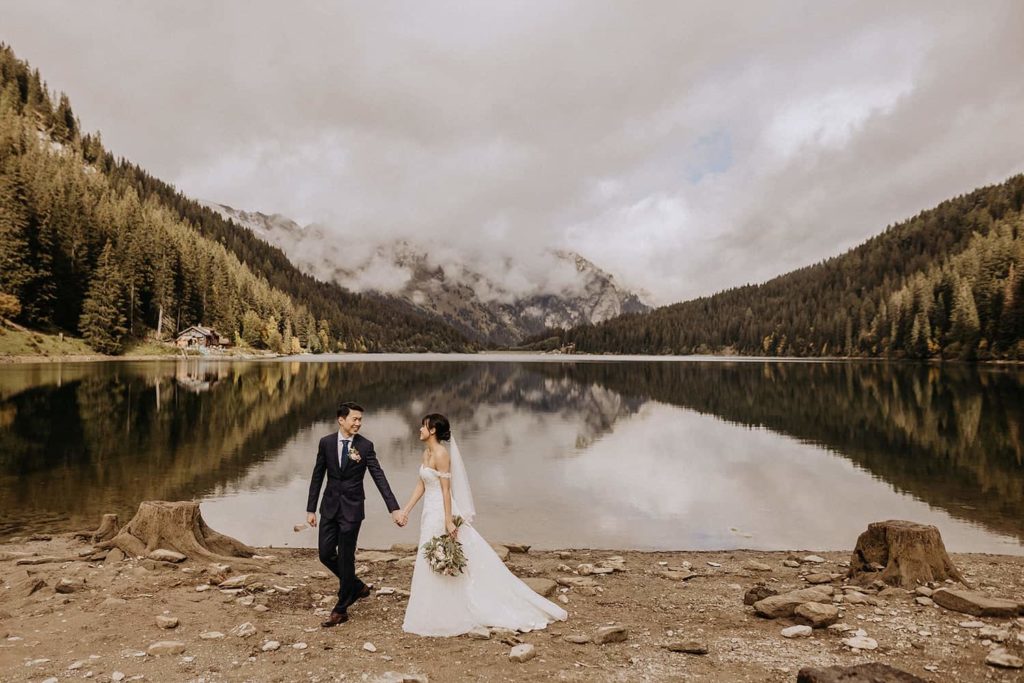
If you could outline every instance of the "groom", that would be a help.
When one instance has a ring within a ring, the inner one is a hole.
[[[339,578],[338,600],[329,618],[320,625],[326,629],[348,621],[347,608],[359,599],[370,596],[370,589],[355,575],[355,553],[360,526],[365,516],[363,478],[368,469],[396,525],[405,526],[400,507],[392,493],[377,459],[372,442],[358,434],[364,411],[363,407],[353,402],[340,403],[337,411],[338,431],[323,437],[320,441],[311,480],[307,505],[307,520],[310,526],[317,526],[315,510],[325,473],[328,479],[320,509],[321,516],[318,543],[320,561]]]

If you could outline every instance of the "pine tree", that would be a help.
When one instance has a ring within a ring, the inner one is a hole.
[[[123,351],[123,346],[128,330],[126,311],[128,304],[126,297],[124,280],[114,258],[112,245],[108,242],[104,248],[90,283],[79,325],[79,329],[88,344],[101,353],[116,355]]]
[[[961,357],[968,357],[972,355],[980,334],[980,325],[978,313],[970,284],[966,279],[960,278],[954,291],[953,303],[951,315],[951,323],[950,338],[952,342],[960,345],[958,352]]]

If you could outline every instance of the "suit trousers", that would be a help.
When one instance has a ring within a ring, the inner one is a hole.
[[[319,559],[324,566],[339,578],[338,602],[332,611],[343,613],[355,602],[359,593],[365,589],[365,584],[355,575],[355,554],[361,522],[352,523],[334,518],[321,517],[318,540],[319,550]]]

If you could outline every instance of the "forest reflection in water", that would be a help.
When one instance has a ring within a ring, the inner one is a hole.
[[[104,511],[129,517],[140,500],[201,498],[210,525],[254,544],[315,545],[315,531],[291,532],[301,519],[316,440],[333,428],[333,410],[339,399],[356,399],[368,407],[364,431],[375,443],[396,495],[403,503],[415,481],[420,449],[415,433],[421,415],[436,410],[449,414],[469,463],[479,510],[478,527],[494,540],[521,540],[543,547],[675,548],[848,548],[869,520],[902,516],[939,525],[951,549],[1024,553],[1024,378],[1019,368],[867,363],[712,361],[467,362],[463,360],[399,361],[384,358],[370,361],[132,362],[5,366],[0,372],[0,536],[45,529],[90,527]],[[379,497],[367,478],[368,517],[361,540],[368,547],[415,540],[415,531],[390,527]]]

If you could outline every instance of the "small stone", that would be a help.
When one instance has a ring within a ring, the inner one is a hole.
[[[864,636],[854,636],[854,637],[843,639],[841,642],[845,645],[853,649],[860,650],[875,650],[878,646],[877,640]]]
[[[837,623],[826,627],[829,632],[838,633],[843,633],[854,630],[854,628],[848,624],[844,623]]]
[[[919,596],[915,598],[915,603],[921,606],[930,607],[935,605],[934,601],[931,598],[923,596]]]
[[[108,597],[101,603],[101,607],[116,607],[121,606],[127,604],[127,601],[125,599],[113,597]]]
[[[825,558],[815,555],[809,555],[801,558],[801,563],[807,563],[820,564],[826,562]]]
[[[472,639],[485,640],[490,640],[491,636],[490,628],[479,626],[467,632],[467,636]]]
[[[563,594],[562,594],[557,597],[558,601],[563,604],[568,604],[569,600],[567,596]]]
[[[694,640],[671,642],[664,647],[669,651],[674,652],[698,655],[705,655],[709,652],[707,644]]]
[[[986,656],[985,663],[988,665],[1000,668],[1015,669],[1019,669],[1024,668],[1024,659],[1011,653],[1004,648],[998,648],[993,650]]]
[[[78,660],[69,665],[66,669],[73,671],[78,670],[82,668],[87,664],[87,660]]]
[[[1000,643],[1005,642],[1009,637],[1009,631],[1006,629],[1001,629],[994,626],[987,625],[977,631],[977,637],[991,640]]]
[[[771,572],[772,568],[767,564],[754,560],[745,561],[742,566],[743,568],[751,571],[766,572]]]
[[[295,642],[291,647],[296,650],[304,650],[308,647],[307,643],[303,642]]]
[[[575,644],[585,644],[591,642],[590,636],[578,634],[571,634],[563,636],[563,640],[570,643]]]
[[[302,531],[306,529],[307,525],[305,523],[301,524],[298,524],[293,526],[293,532],[297,533]]]
[[[743,602],[746,605],[752,605],[768,597],[778,595],[778,591],[762,583],[752,586],[744,595]]]
[[[611,625],[599,628],[592,637],[592,641],[597,644],[603,644],[619,642],[625,642],[628,638],[628,631],[624,626],[616,625]]]
[[[509,654],[509,659],[514,662],[523,663],[535,657],[537,653],[535,648],[532,644],[526,643],[516,645],[512,648]]]
[[[809,602],[800,605],[794,609],[794,613],[796,617],[813,628],[821,628],[826,627],[838,621],[839,613],[839,609],[833,605],[814,602]]]
[[[118,683],[125,679],[125,673],[118,671],[114,671],[111,675],[111,679],[114,683]]]
[[[213,640],[222,639],[226,637],[224,633],[217,631],[210,631],[201,633],[199,637],[204,640]]]
[[[325,571],[321,570],[316,570],[310,573],[310,578],[321,579],[328,579],[332,575]]]
[[[269,607],[266,605],[262,604],[258,604],[253,608],[255,612],[261,613],[269,611]]]
[[[250,622],[244,622],[231,630],[231,634],[238,637],[247,637],[253,635],[257,632],[255,626]]]
[[[158,627],[162,629],[175,629],[179,624],[179,618],[163,615],[158,615],[155,620]]]
[[[867,604],[867,596],[861,593],[854,591],[852,591],[845,594],[844,598],[844,602],[850,604]]]
[[[711,561],[707,561],[706,564],[711,567],[715,568],[719,568],[722,567],[722,564],[715,562]]]
[[[235,602],[241,606],[247,607],[252,606],[255,602],[255,597],[251,595],[235,598]]]
[[[507,562],[509,558],[510,554],[510,550],[506,547],[498,544],[492,544],[492,548],[502,562]]]
[[[59,683],[59,679],[55,677],[50,677],[44,680],[40,683]]]
[[[782,629],[781,635],[786,638],[798,638],[809,637],[812,633],[812,629],[810,626],[802,625],[795,625]]]
[[[366,562],[370,563],[385,562],[394,562],[400,559],[399,556],[392,553],[370,550],[356,552],[356,561],[361,563]]]
[[[196,586],[195,591],[198,592],[205,592],[210,590],[214,587],[209,584],[202,584]]]
[[[372,653],[377,652],[377,648],[373,643],[369,642],[365,642],[362,647],[363,651],[364,650]]]
[[[247,574],[237,575],[226,579],[219,583],[219,588],[224,589],[244,588],[244,587],[252,582],[251,575]]]
[[[527,578],[523,580],[529,587],[541,596],[548,597],[552,595],[557,590],[557,583],[553,580],[541,577],[535,578]]]
[[[186,644],[181,641],[159,641],[150,645],[147,650],[147,654],[155,656],[169,654],[180,654],[184,652],[186,648]]]
[[[115,564],[124,561],[126,558],[125,553],[119,548],[115,547],[108,552],[104,560],[104,565],[111,564]]]
[[[157,549],[150,552],[146,558],[158,561],[176,563],[184,562],[188,557],[181,553],[175,551],[164,549]]]
[[[829,583],[833,580],[831,574],[825,573],[812,573],[806,575],[803,577],[806,582],[815,585]]]
[[[799,568],[800,564],[797,560],[785,559],[782,563],[784,567],[791,568]]]
[[[915,594],[922,597],[931,597],[933,590],[926,586],[918,586],[915,590]]]
[[[290,586],[283,586],[275,584],[274,583],[273,588],[276,592],[287,595],[294,591],[294,587]]]
[[[986,624],[980,621],[975,621],[963,621],[958,623],[958,626],[962,628],[973,629],[978,629],[983,628]]]
[[[76,577],[69,578],[65,577],[60,579],[55,586],[55,590],[57,593],[66,594],[76,592],[85,588],[85,581]]]
[[[264,652],[269,652],[278,650],[281,646],[280,641],[271,640],[264,643],[260,649]]]

